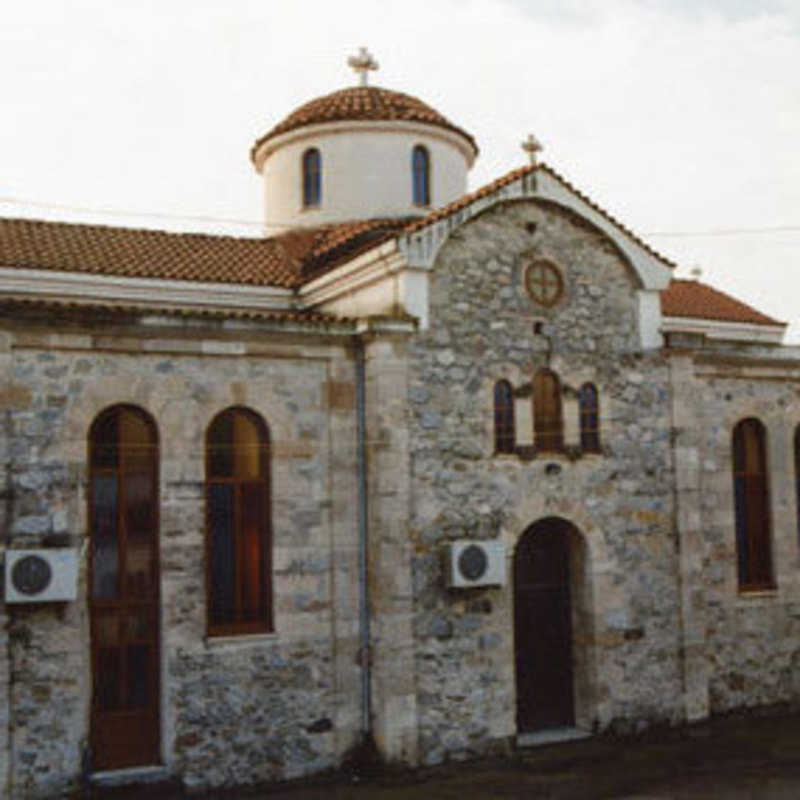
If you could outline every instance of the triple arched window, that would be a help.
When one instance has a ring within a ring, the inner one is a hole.
[[[740,421],[734,428],[732,439],[734,501],[735,505],[738,582],[740,590],[759,590],[775,588],[771,548],[771,517],[769,503],[769,486],[767,464],[767,435],[763,424],[756,418],[748,418]]]
[[[557,452],[564,449],[564,427],[561,383],[557,374],[550,369],[539,369],[535,375],[532,383],[533,425],[534,448],[540,452]],[[508,380],[500,380],[495,383],[493,391],[495,453],[514,453],[516,449],[515,393]],[[581,452],[600,453],[600,421],[598,391],[593,383],[583,383],[578,392],[578,409]]]
[[[412,152],[412,196],[414,205],[430,206],[430,159],[428,151],[423,145],[416,145]]]
[[[311,207],[321,205],[322,171],[322,167],[320,151],[316,148],[310,148],[303,153],[302,160],[302,181],[303,203],[303,207]]]

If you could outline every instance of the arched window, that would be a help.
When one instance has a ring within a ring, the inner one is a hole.
[[[536,448],[542,451],[558,451],[563,449],[563,428],[560,383],[556,374],[550,370],[542,369],[537,372],[534,378],[533,388],[534,439]]]
[[[157,528],[157,491],[158,447],[155,425],[145,412],[133,406],[119,405],[105,410],[95,419],[90,432],[90,495],[92,550],[92,593],[95,598],[115,598],[121,595],[139,595],[156,591],[154,567],[157,558],[154,533]]]
[[[429,154],[426,148],[420,145],[418,145],[413,148],[412,161],[413,203],[417,205],[430,205],[430,163]]]
[[[772,565],[768,476],[766,456],[766,432],[762,423],[753,417],[738,422],[733,431],[733,468],[739,589],[744,590],[771,589],[775,587]]]
[[[304,152],[302,159],[303,187],[303,204],[305,207],[321,205],[321,156],[319,150],[315,148],[310,148]]]
[[[208,427],[206,438],[206,482],[208,630],[212,636],[272,631],[270,462],[268,429],[261,417],[249,409],[235,406],[218,414]]]
[[[495,452],[500,453],[513,453],[515,445],[514,404],[510,382],[501,379],[494,386],[494,415],[495,437]]]
[[[97,415],[89,431],[89,580],[92,680],[91,743],[95,767],[114,768],[131,763],[153,763],[159,752],[159,566],[158,543],[158,446],[156,425],[142,409],[127,405],[115,405]],[[134,740],[130,738],[131,729],[138,733]]]
[[[582,451],[588,452],[600,452],[599,427],[599,418],[598,395],[596,387],[591,383],[585,383],[579,389],[580,438]]]

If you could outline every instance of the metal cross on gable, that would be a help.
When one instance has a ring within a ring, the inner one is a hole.
[[[369,52],[366,47],[360,47],[358,55],[348,57],[348,64],[359,76],[361,86],[368,86],[368,72],[372,70],[376,70],[380,67],[378,63]]]
[[[521,144],[522,149],[528,154],[531,165],[535,165],[537,162],[537,153],[541,151],[543,148],[540,142],[530,133],[526,139]]]

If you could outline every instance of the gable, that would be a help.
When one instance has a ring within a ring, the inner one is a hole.
[[[497,344],[498,355],[530,338],[536,325],[543,325],[559,348],[572,352],[602,353],[639,350],[638,311],[639,277],[617,245],[591,223],[563,206],[536,198],[499,202],[463,223],[439,249],[430,278],[429,310],[431,330],[438,330],[439,318],[446,318],[448,327],[467,330],[502,330],[509,343],[504,347]]]
[[[401,248],[412,265],[431,267],[438,250],[451,233],[466,221],[497,203],[513,199],[536,198],[553,202],[584,218],[606,234],[626,257],[636,272],[643,288],[649,290],[663,289],[668,285],[674,264],[659,254],[599,206],[581,193],[545,163],[515,170],[476,191],[408,226],[399,240]]]

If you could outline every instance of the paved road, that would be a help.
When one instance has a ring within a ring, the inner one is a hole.
[[[800,716],[771,716],[719,720],[678,730],[662,731],[634,739],[621,740],[602,737],[578,742],[517,751],[506,758],[448,765],[402,773],[369,770],[299,785],[211,793],[208,797],[220,800],[234,798],[253,800],[450,800],[487,800],[491,798],[513,798],[562,800],[800,800]],[[124,797],[145,797],[149,800],[176,800],[183,795],[179,791],[159,790],[126,790]]]

